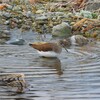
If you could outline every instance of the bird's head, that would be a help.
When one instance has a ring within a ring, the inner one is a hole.
[[[29,46],[32,46],[32,43],[29,43]]]
[[[71,44],[69,40],[65,39],[61,40],[59,40],[59,44],[63,47],[69,47]]]
[[[59,45],[62,47],[68,52],[68,50],[66,48],[70,46],[71,44],[69,40],[65,39],[61,40],[59,40]]]

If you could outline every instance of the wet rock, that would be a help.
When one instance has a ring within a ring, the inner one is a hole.
[[[72,32],[71,28],[68,23],[64,22],[62,22],[62,23],[57,25],[53,27],[52,32],[53,37],[54,36],[63,37],[69,37],[71,34],[71,30]]]
[[[7,38],[10,34],[10,31],[6,29],[7,30],[3,30],[3,33],[7,35]]]
[[[23,39],[12,39],[14,40],[10,40],[6,42],[7,44],[20,45],[24,45],[25,44],[25,40]]]
[[[24,90],[27,86],[26,82],[24,78],[25,78],[25,75],[22,73],[1,73],[0,76],[0,84],[1,86],[5,86],[9,87],[9,86],[13,88],[16,87],[17,88],[16,92],[20,93],[24,92]]]
[[[10,32],[7,30],[1,30],[0,33],[0,39],[5,39],[10,38]]]
[[[27,25],[23,25],[21,28],[22,33],[23,32],[28,31],[31,29],[31,26]]]
[[[0,39],[0,44],[5,44],[6,40],[5,42],[5,39]]]
[[[10,31],[6,30],[1,30],[0,33],[0,44],[4,44],[6,41],[10,39]]]

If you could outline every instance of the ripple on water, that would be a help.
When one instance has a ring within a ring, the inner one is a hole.
[[[81,47],[71,47],[69,50],[68,48],[69,52],[68,54],[64,49],[63,51],[59,58],[52,58],[54,59],[48,58],[43,58],[39,57],[34,49],[30,48],[26,45],[21,46],[7,45],[4,45],[0,46],[0,66],[2,70],[6,73],[11,72],[11,73],[16,72],[21,72],[25,74],[25,79],[29,85],[28,89],[26,89],[25,93],[21,94],[18,94],[9,90],[8,88],[0,87],[0,98],[3,100],[45,100],[93,100],[100,100],[100,52],[100,45],[89,46]]]

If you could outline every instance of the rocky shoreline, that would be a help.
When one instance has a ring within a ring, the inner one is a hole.
[[[25,32],[31,30],[34,32],[41,34],[51,34],[52,36],[61,37],[68,37],[74,34],[80,34],[85,36],[94,38],[98,40],[100,40],[100,11],[99,7],[95,9],[95,6],[94,8],[91,12],[90,9],[90,4],[89,7],[85,6],[86,10],[84,9],[78,9],[78,11],[74,9],[72,9],[75,5],[73,7],[73,2],[62,1],[62,2],[59,0],[54,2],[46,0],[41,0],[45,2],[39,3],[41,2],[35,2],[35,4],[30,4],[30,2],[24,2],[21,0],[17,1],[15,0],[15,1],[3,3],[0,4],[0,20],[1,18],[0,25],[0,34],[1,34],[0,38],[0,42],[1,44],[10,39],[10,30],[13,29],[17,28],[20,29],[21,32]],[[2,5],[2,9],[1,7]]]

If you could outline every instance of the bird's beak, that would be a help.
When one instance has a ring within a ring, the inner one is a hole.
[[[62,47],[68,52],[69,52],[66,47]]]
[[[64,39],[65,40],[60,40],[59,43],[68,53],[68,51],[66,47],[66,40]]]
[[[67,48],[63,45],[65,44],[60,45],[68,52]]]

